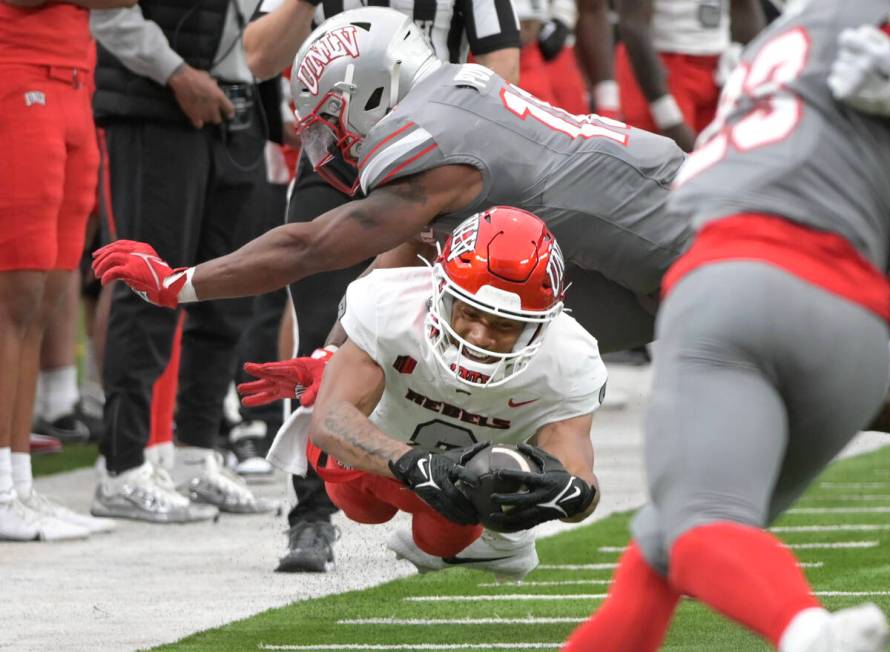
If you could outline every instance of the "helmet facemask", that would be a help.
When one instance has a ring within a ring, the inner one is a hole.
[[[544,334],[550,323],[564,309],[561,300],[546,311],[528,311],[519,307],[519,297],[490,286],[483,287],[473,296],[451,281],[439,263],[432,268],[433,281],[432,296],[425,322],[425,338],[435,358],[451,377],[464,384],[476,387],[497,387],[515,378],[525,370],[543,343]],[[475,345],[460,336],[451,323],[455,299],[489,315],[521,322],[525,325],[510,352],[496,352]]]

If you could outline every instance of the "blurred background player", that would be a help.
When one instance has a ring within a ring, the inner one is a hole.
[[[32,487],[29,439],[41,346],[48,320],[69,288],[84,244],[86,220],[95,200],[98,154],[90,102],[92,67],[88,8],[130,5],[128,0],[76,0],[60,3],[46,3],[41,0],[3,0],[0,4],[0,114],[0,139],[5,144],[0,155],[0,218],[3,224],[0,245],[0,442],[0,539],[47,540],[81,538],[110,528],[106,522],[71,512],[36,493]]]
[[[624,120],[633,126],[669,136],[684,150],[691,151],[697,134],[712,121],[715,114],[720,85],[737,60],[742,44],[747,43],[763,29],[764,17],[759,0],[616,0],[621,42],[616,49],[615,74],[620,90],[620,104]]]
[[[565,651],[654,651],[660,646],[681,595],[690,596],[757,633],[782,652],[884,652],[890,639],[885,616],[873,603],[828,613],[813,593],[793,553],[765,528],[794,502],[850,440],[878,412],[887,394],[890,236],[890,191],[885,177],[890,165],[890,121],[858,109],[873,89],[886,91],[890,47],[884,56],[865,54],[888,46],[878,30],[890,17],[886,0],[841,4],[830,0],[812,0],[790,9],[749,46],[723,91],[718,118],[681,171],[669,204],[675,213],[690,218],[698,231],[691,249],[668,271],[658,329],[658,352],[646,431],[646,458],[650,501],[631,522],[633,540],[618,566],[608,600],[570,639]]]
[[[471,52],[476,62],[489,67],[511,81],[519,81],[519,36],[517,20],[510,0],[432,0],[428,2],[392,3],[392,7],[410,17],[428,40],[436,57],[443,61],[461,64]],[[364,6],[357,0],[323,3],[316,0],[291,0],[284,2],[263,2],[260,10],[267,13],[246,27],[244,38],[246,57],[259,78],[274,76],[292,64],[295,56],[312,28],[339,12]],[[337,511],[326,495],[321,481],[311,469],[306,478],[294,477],[295,505],[289,514],[288,551],[277,569],[281,571],[320,571],[325,569],[324,560],[331,556],[331,515]],[[299,336],[286,354],[305,356],[324,346],[329,329],[336,319],[338,304],[348,284],[366,268],[369,261],[362,261],[343,270],[319,275],[292,284],[289,289]],[[287,211],[287,223],[306,222],[350,200],[358,172],[338,155],[326,166],[336,185],[318,175],[305,156],[300,162]],[[375,4],[389,5],[386,1]]]
[[[459,563],[519,580],[538,564],[531,527],[556,517],[576,523],[592,513],[598,501],[590,431],[593,412],[600,406],[607,376],[593,338],[562,310],[564,261],[556,241],[543,222],[530,213],[509,207],[496,207],[469,218],[457,228],[432,266],[376,270],[348,286],[342,323],[348,339],[328,361],[309,426],[309,455],[334,503],[351,519],[363,523],[387,523],[399,510],[412,513],[412,532],[397,531],[389,538],[389,547],[424,571]],[[540,449],[522,449],[545,468],[522,481],[530,492],[502,496],[503,505],[513,508],[485,521],[514,536],[490,532],[483,538],[477,510],[454,484],[459,478],[473,482],[459,467],[480,451],[480,442],[533,443]],[[296,384],[307,385],[315,378],[299,360],[250,366],[261,379],[238,388],[248,397],[292,398]]]

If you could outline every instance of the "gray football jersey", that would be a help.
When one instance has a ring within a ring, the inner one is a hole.
[[[532,211],[545,221],[556,236],[568,261],[583,269],[592,270],[640,295],[658,291],[663,273],[684,248],[692,232],[684,220],[667,214],[666,202],[671,184],[685,157],[682,151],[669,139],[594,116],[575,116],[550,106],[511,85],[486,68],[476,65],[445,64],[409,92],[405,99],[366,136],[359,157],[361,187],[366,193],[394,179],[449,164],[467,164],[480,170],[484,188],[473,203],[460,212],[439,216],[432,224],[438,235],[449,232],[467,216],[493,205],[509,205]]]
[[[838,33],[847,27],[885,23],[890,13],[889,0],[858,0],[851,2],[814,0],[783,16],[750,44],[723,92],[717,118],[707,131],[711,137],[690,156],[680,175],[669,205],[675,214],[692,221],[695,229],[712,220],[743,211],[777,215],[822,230],[839,233],[881,270],[886,270],[890,232],[890,121],[861,113],[833,99],[826,81],[836,54]]]

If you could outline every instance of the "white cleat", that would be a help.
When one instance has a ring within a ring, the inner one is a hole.
[[[828,624],[828,637],[831,641],[830,652],[885,652],[890,642],[890,631],[885,615],[874,603],[867,603],[862,605],[840,610],[831,614]]]
[[[30,495],[20,499],[24,505],[34,511],[86,529],[91,534],[109,533],[116,528],[116,524],[111,519],[99,518],[75,512],[53,501],[32,489]]]
[[[399,558],[409,561],[422,573],[457,567],[463,567],[492,572],[499,581],[520,581],[538,565],[538,557],[536,552],[534,535],[528,531],[511,534],[500,533],[484,530],[482,536],[455,556],[444,558],[431,555],[418,548],[410,531],[405,529],[400,529],[393,532],[387,540],[387,545]]]
[[[882,612],[873,602],[830,613],[820,608],[806,609],[794,618],[780,641],[779,652],[885,652],[890,641],[890,629]]]
[[[13,495],[11,499],[0,501],[0,540],[33,541],[59,541],[83,539],[89,537],[90,533],[88,529],[36,511],[25,505],[17,496]]]

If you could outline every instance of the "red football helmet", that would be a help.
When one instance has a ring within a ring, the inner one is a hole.
[[[433,268],[434,292],[427,320],[427,340],[437,360],[452,376],[468,384],[491,387],[503,384],[523,371],[541,345],[546,327],[563,309],[564,282],[564,264],[562,255],[554,236],[537,216],[521,209],[499,206],[474,215],[457,227],[447,241]],[[495,316],[523,322],[525,327],[511,352],[502,353],[480,349],[459,336],[449,323],[454,298]],[[479,358],[496,360],[490,363],[479,363]]]

